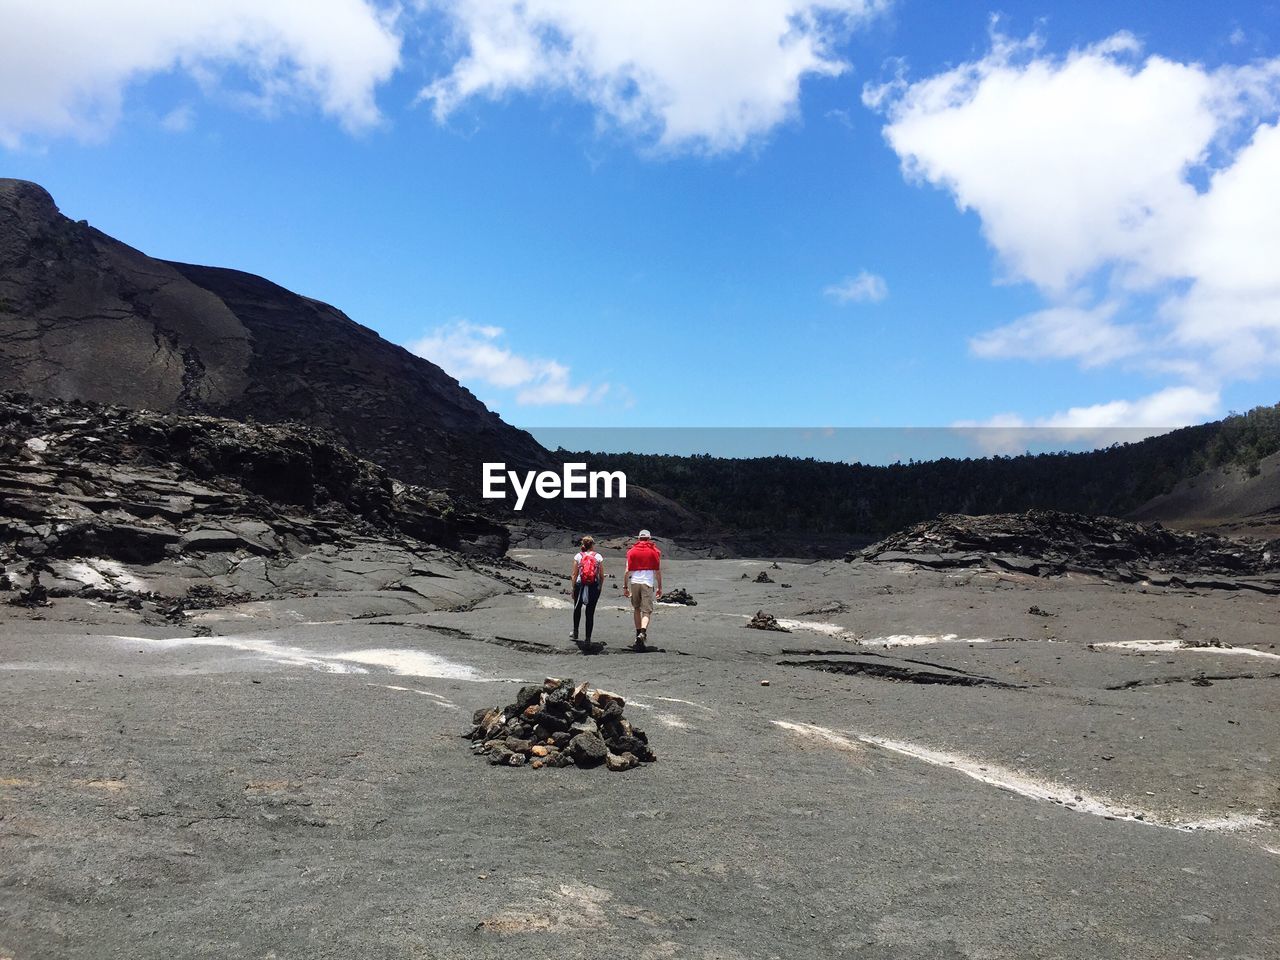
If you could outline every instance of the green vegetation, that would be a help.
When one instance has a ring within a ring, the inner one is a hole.
[[[1185,480],[1213,467],[1234,467],[1256,476],[1260,459],[1280,450],[1280,407],[1279,403],[1214,423],[1180,429],[1160,436],[1089,452],[939,460],[882,466],[854,465],[785,457],[730,459],[715,457],[558,452],[564,460],[589,459],[594,469],[625,470],[629,482],[655,490],[731,530],[799,533],[815,531],[877,537],[946,512],[981,514],[1047,508],[1120,517]]]

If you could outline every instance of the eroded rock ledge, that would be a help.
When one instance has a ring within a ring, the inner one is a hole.
[[[932,568],[990,567],[1038,576],[1084,573],[1124,582],[1149,582],[1156,585],[1258,590],[1280,594],[1280,541],[1234,540],[1214,535],[1171,530],[1158,523],[1136,523],[1113,518],[1038,510],[1024,513],[975,516],[948,514],[906,529],[844,559],[851,562],[900,562]]]

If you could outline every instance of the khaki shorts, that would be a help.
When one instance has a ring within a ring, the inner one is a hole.
[[[639,610],[642,615],[651,615],[654,608],[654,587],[644,583],[631,583],[629,586],[631,602],[633,609]]]

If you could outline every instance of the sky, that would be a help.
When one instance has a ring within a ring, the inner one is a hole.
[[[63,211],[157,257],[244,269],[336,306],[385,337],[439,363],[512,424],[533,428],[995,427],[1049,429],[1066,438],[1090,428],[1167,428],[1280,400],[1280,2],[928,3],[905,0],[403,0],[204,0],[199,4],[0,0],[0,175],[32,179],[51,191]]]

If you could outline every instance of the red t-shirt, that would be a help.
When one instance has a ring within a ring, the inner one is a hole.
[[[660,570],[661,554],[658,548],[650,541],[640,541],[631,548],[626,555],[627,569],[631,571],[648,570]]]

